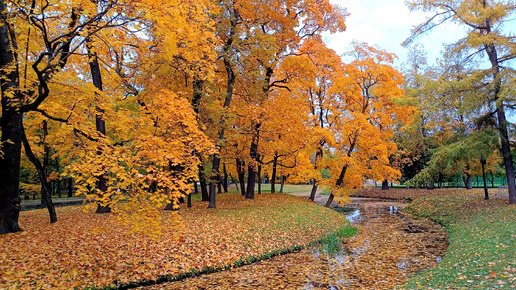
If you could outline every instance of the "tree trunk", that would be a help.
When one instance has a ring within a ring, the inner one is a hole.
[[[334,199],[334,197],[333,193],[330,193],[330,195],[326,203],[325,202],[325,207],[327,207],[328,208],[332,203]]]
[[[5,1],[0,1],[0,21],[2,25],[0,27],[0,68],[3,68],[0,72],[1,102],[2,109],[1,138],[2,152],[3,156],[0,160],[0,234],[12,233],[21,231],[18,220],[19,216],[21,200],[19,190],[20,160],[21,158],[21,141],[23,113],[18,110],[17,107],[21,101],[21,96],[18,90],[19,78],[18,72],[14,67],[9,70],[3,70],[13,63],[14,58],[11,41],[15,42],[15,39],[11,39],[9,33],[7,15],[11,14],[7,10]]]
[[[465,184],[466,189],[471,190],[472,188],[472,177],[469,173],[466,177]]]
[[[261,126],[261,122],[254,125],[255,136],[253,136],[250,148],[250,156],[252,161],[248,166],[248,185],[247,190],[246,199],[254,199],[254,195],[256,178],[256,174],[255,167],[257,166],[258,154],[259,130]]]
[[[220,180],[217,182],[217,193],[220,193],[218,194],[222,193],[222,179],[218,179]]]
[[[87,39],[87,50],[89,59],[89,63],[90,71],[93,83],[96,89],[102,91],[103,89],[102,78],[99,64],[96,52],[92,52],[91,41],[90,39]],[[97,133],[101,136],[106,136],[106,131],[105,122],[103,119],[103,109],[97,106],[96,111],[95,121]],[[100,198],[107,192],[107,186],[106,179],[103,173],[96,178],[98,178],[97,185]],[[111,208],[107,205],[98,204],[97,208],[96,213],[107,213],[111,212]],[[99,148],[98,156],[102,154],[100,147]]]
[[[428,187],[428,190],[433,190],[435,187],[433,179],[432,181],[431,179]]]
[[[240,161],[237,157],[236,162],[237,170],[239,182],[240,182],[241,190],[241,195],[244,196],[245,196],[246,192],[245,183],[245,168],[244,170],[245,163]]]
[[[43,156],[43,165],[42,163],[43,170],[46,176],[49,172],[48,171],[50,159],[50,149],[46,141],[46,139],[48,135],[48,124],[47,120],[43,120],[42,123],[42,131],[43,151],[44,155]],[[41,206],[43,207],[47,207],[46,203],[47,199],[43,198],[43,183],[42,186],[42,191]],[[48,189],[47,193],[50,197],[51,199],[52,192],[52,188],[50,184],[46,184],[48,185]],[[46,182],[46,177],[45,180]]]
[[[384,180],[383,182],[382,180],[382,185],[381,190],[388,190],[389,188],[389,184],[388,180]]]
[[[261,186],[262,182],[261,171],[262,168],[261,165],[258,165],[257,175],[258,185],[258,194],[261,194]]]
[[[187,207],[190,208],[192,207],[192,193],[190,192],[187,197]]]
[[[276,155],[273,160],[273,165],[271,177],[270,184],[271,182],[271,193],[275,193],[275,186],[277,170],[277,162],[278,158]]]
[[[209,204],[208,208],[216,208],[216,204],[215,189],[215,184],[212,182],[210,182],[209,187],[210,194],[209,197]]]
[[[336,186],[337,188],[341,186],[343,184],[344,178],[347,170],[347,166],[348,165],[344,166],[343,167],[339,176],[339,177],[336,182]],[[325,207],[329,207],[332,203],[334,198],[333,191],[333,189],[325,205]],[[353,149],[349,150],[352,151]],[[349,152],[348,155],[349,157]]]
[[[315,198],[318,187],[318,181],[314,179],[313,181],[314,183],[312,187],[309,199],[312,201],[315,201]],[[322,159],[323,154],[322,147],[319,147],[316,153],[316,165],[318,160]],[[317,169],[317,167],[318,166],[314,165],[314,168]],[[322,123],[322,118],[321,121]],[[321,146],[323,145],[322,143]]]
[[[224,192],[227,193],[228,191],[228,175],[225,163],[223,163],[223,173],[224,175],[223,182],[222,186],[223,185]]]
[[[281,181],[280,190],[280,191],[278,192],[283,193],[285,178],[282,172],[281,174],[281,178],[280,183]]]
[[[46,174],[43,166],[37,157],[33,153],[26,137],[23,128],[22,131],[22,140],[24,148],[25,148],[26,156],[35,167],[37,171],[42,187],[41,196],[42,194],[42,200],[45,200],[45,204],[49,213],[50,223],[54,223],[57,222],[57,217],[53,202],[52,201],[50,191],[51,193],[51,189],[49,183],[48,183]]]
[[[198,167],[199,183],[201,190],[201,195],[202,201],[209,201],[209,196],[207,188],[206,178],[204,173],[204,169],[202,165],[199,165]]]
[[[198,194],[199,191],[198,190],[197,181],[195,181],[193,182],[194,188],[194,193],[197,194]]]
[[[73,180],[72,178],[68,178],[68,197],[71,197],[69,198],[73,197]]]
[[[256,173],[254,169],[254,165],[253,164],[249,164],[248,167],[248,179],[247,190],[245,198],[248,199],[254,199],[254,189],[255,185]]]
[[[494,44],[485,44],[484,47],[492,66],[493,72],[492,74],[494,82],[494,92],[493,92],[496,109],[498,125],[498,129],[500,133],[502,152],[506,173],[509,196],[509,204],[516,204],[516,191],[515,174],[511,151],[506,118],[504,101],[500,100],[499,96],[501,89],[501,82],[499,62],[496,48]]]

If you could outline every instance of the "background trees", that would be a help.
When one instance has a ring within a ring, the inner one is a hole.
[[[507,94],[510,90],[504,89],[509,87],[513,77],[513,70],[505,65],[516,57],[516,44],[513,37],[504,30],[504,23],[513,18],[516,7],[512,1],[497,1],[457,0],[455,1],[409,1],[409,7],[413,10],[419,10],[432,13],[431,17],[413,29],[412,36],[405,42],[410,43],[414,38],[427,32],[436,26],[447,21],[452,21],[463,26],[467,32],[466,36],[448,48],[449,52],[459,58],[461,62],[474,65],[473,71],[462,77],[471,84],[481,84],[471,86],[471,90],[477,92],[477,98],[481,101],[478,107],[489,108],[488,115],[496,115],[497,127],[500,136],[501,152],[508,180],[509,196],[509,202],[512,204],[516,203],[516,188],[514,176],[514,170],[506,114],[506,107],[512,105],[511,98]]]

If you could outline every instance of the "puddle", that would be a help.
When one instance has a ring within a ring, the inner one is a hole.
[[[255,288],[278,289],[282,288],[305,289],[387,289],[403,283],[410,275],[439,263],[447,247],[445,230],[435,224],[423,219],[415,219],[404,214],[401,210],[406,204],[398,202],[381,201],[369,199],[360,200],[354,199],[354,205],[335,209],[344,214],[351,223],[359,229],[358,234],[345,242],[342,246],[341,252],[334,255],[325,254],[320,245],[294,253],[273,257],[272,259],[245,266],[181,281],[151,286],[147,289],[244,289]]]

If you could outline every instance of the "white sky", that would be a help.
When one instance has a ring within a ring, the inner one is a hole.
[[[332,4],[337,4],[342,7],[345,7],[350,15],[345,22],[347,28],[345,32],[325,36],[324,39],[330,48],[334,49],[339,55],[350,49],[349,48],[351,41],[355,40],[361,42],[365,42],[371,45],[376,45],[390,53],[394,53],[400,58],[395,64],[399,69],[401,64],[406,61],[407,53],[408,50],[400,45],[410,34],[411,28],[415,25],[421,23],[425,20],[425,15],[420,12],[409,12],[408,8],[404,5],[404,0],[331,0]],[[417,41],[423,45],[428,54],[428,62],[431,66],[439,56],[442,49],[442,43],[452,43],[463,37],[464,33],[463,29],[450,23],[445,26],[439,27],[430,33],[419,38]]]

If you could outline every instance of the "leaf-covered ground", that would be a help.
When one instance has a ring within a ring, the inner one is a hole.
[[[144,289],[305,289],[389,289],[406,281],[409,276],[425,268],[435,267],[436,262],[446,249],[446,235],[442,227],[424,219],[413,219],[397,213],[383,203],[367,204],[362,210],[365,216],[358,225],[359,234],[346,241],[340,255],[329,256],[321,252],[321,247],[317,246],[294,253],[276,257],[255,264],[176,282],[152,286]],[[392,206],[399,206],[399,203],[392,203]]]
[[[493,198],[487,201],[483,199],[483,190],[455,190],[449,194],[425,197],[414,201],[407,210],[417,215],[430,218],[445,225],[449,236],[450,245],[443,261],[435,268],[421,273],[414,277],[402,288],[407,289],[516,289],[516,205],[508,205],[508,198]]]
[[[173,230],[166,231],[158,242],[142,235],[127,235],[127,229],[119,225],[111,215],[86,213],[79,207],[65,207],[57,209],[59,221],[52,225],[48,223],[48,213],[44,210],[22,212],[19,220],[25,232],[0,236],[0,288],[29,289],[64,289],[123,284],[144,279],[155,280],[160,276],[181,274],[189,271],[223,267],[239,263],[249,257],[258,257],[279,249],[293,248],[321,238],[349,224],[343,215],[300,198],[283,194],[269,194],[256,195],[256,200],[244,200],[238,193],[218,195],[217,210],[208,210],[206,203],[197,202],[192,209],[186,209],[182,204],[181,215],[185,227],[177,242],[173,240]],[[163,212],[166,221],[170,213]]]

